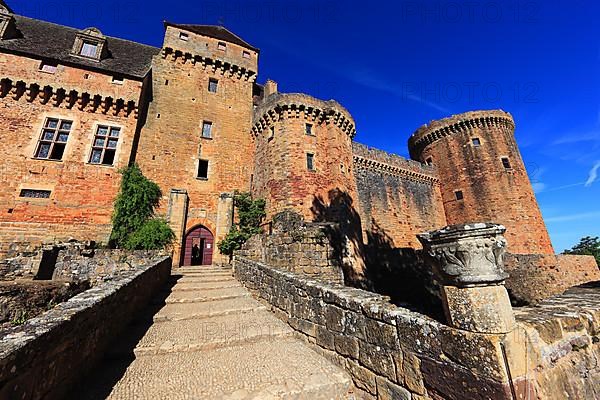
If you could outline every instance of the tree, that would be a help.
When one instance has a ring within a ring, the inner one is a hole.
[[[261,232],[260,224],[266,215],[265,210],[265,201],[261,199],[253,200],[249,193],[235,193],[234,195],[234,207],[236,208],[239,220],[239,224],[234,224],[225,238],[218,243],[218,247],[221,253],[231,257],[235,251],[240,249],[245,242],[252,236]]]
[[[155,217],[154,212],[159,203],[162,194],[158,185],[144,176],[138,166],[134,164],[120,171],[122,175],[122,179],[119,193],[115,202],[115,206],[112,218],[113,228],[110,239],[112,243],[118,247],[132,250],[137,249],[151,250],[163,248],[172,242],[174,235],[172,230],[164,220]]]
[[[587,236],[582,238],[579,243],[569,250],[565,250],[563,254],[584,255],[593,255],[600,266],[600,239],[597,237],[593,237]]]

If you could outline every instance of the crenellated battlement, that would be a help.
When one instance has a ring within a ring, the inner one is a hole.
[[[401,156],[370,147],[356,142],[353,142],[353,158],[355,168],[359,168],[368,169],[379,173],[401,177],[412,181],[430,184],[440,184],[435,167],[401,157]]]
[[[302,116],[307,119],[320,123],[333,123],[349,136],[354,137],[356,133],[355,122],[351,115],[344,107],[334,100],[324,101],[305,94],[296,93],[286,94],[277,93],[270,96],[260,105],[256,109],[254,113],[254,123],[252,131],[255,135],[259,134],[273,122],[285,118],[298,118]]]
[[[38,83],[30,83],[15,79],[7,78],[0,79],[0,98],[5,98],[10,95],[14,100],[24,99],[30,103],[38,101],[42,104],[49,104],[55,107],[63,106],[69,110],[75,107],[81,111],[94,112],[100,112],[104,114],[110,113],[114,116],[123,115],[127,117],[133,115],[136,119],[138,116],[138,106],[134,100],[113,97],[104,95],[85,92],[75,89],[65,88],[61,87],[57,88],[50,85],[46,85]]]
[[[257,72],[242,66],[237,65],[230,62],[218,59],[190,53],[190,52],[169,47],[166,47],[162,49],[161,55],[163,59],[168,59],[174,62],[179,62],[186,65],[188,63],[194,66],[197,66],[216,74],[220,73],[222,75],[250,82],[254,82],[256,80]]]
[[[444,137],[475,128],[480,128],[494,126],[514,130],[515,126],[514,120],[511,114],[500,110],[482,110],[467,112],[431,122],[421,127],[414,132],[409,139],[409,150],[412,158],[418,159],[421,152],[428,145]]]

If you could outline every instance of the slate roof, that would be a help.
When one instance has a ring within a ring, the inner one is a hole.
[[[177,24],[166,21],[164,23],[165,27],[170,26],[197,34],[209,37],[242,46],[254,51],[259,52],[260,50],[242,39],[224,27],[221,26],[209,25]]]
[[[9,11],[11,13],[13,12],[11,8],[4,0],[0,0],[0,7],[2,7]]]
[[[14,15],[19,38],[0,40],[0,51],[25,55],[38,58],[53,60],[66,65],[73,65],[121,75],[131,78],[144,78],[150,69],[152,57],[160,52],[158,48],[126,40],[106,36],[106,47],[108,51],[108,56],[98,62],[92,60],[88,60],[72,55],[71,52],[76,36],[81,30],[17,15]]]

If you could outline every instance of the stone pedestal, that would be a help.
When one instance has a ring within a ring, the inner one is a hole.
[[[503,264],[506,242],[503,236],[505,229],[502,225],[483,223],[455,225],[435,231],[419,235],[419,239],[423,245],[426,258],[433,268],[436,278],[440,283],[446,316],[449,324],[456,328],[478,333],[508,333],[514,328],[515,320],[508,294],[504,286],[504,282],[508,275],[504,270]]]

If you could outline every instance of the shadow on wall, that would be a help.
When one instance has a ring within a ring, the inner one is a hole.
[[[373,220],[365,234],[366,244],[364,240],[361,217],[354,206],[352,197],[345,191],[336,189],[329,191],[327,201],[321,196],[315,196],[311,209],[315,222],[335,222],[339,227],[328,235],[334,251],[334,256],[341,260],[347,285],[372,291],[390,297],[393,304],[423,313],[439,320],[443,320],[443,311],[438,287],[434,281],[432,271],[422,258],[422,251],[409,248],[398,248],[394,246],[393,239]]]

